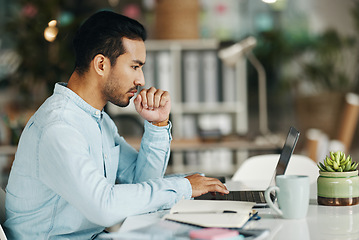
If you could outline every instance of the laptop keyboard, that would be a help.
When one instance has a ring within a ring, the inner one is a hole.
[[[234,192],[229,192],[231,193],[227,195],[227,200],[236,200],[240,199],[242,201],[246,201],[260,203],[266,203],[264,195],[264,192],[260,191],[232,191]]]
[[[195,200],[221,200],[240,201],[244,201],[260,203],[266,203],[266,201],[264,195],[264,191],[232,191],[228,194],[224,195],[217,194],[214,196],[209,193],[203,195],[195,198]],[[274,200],[275,196],[271,194],[270,195],[271,199]]]

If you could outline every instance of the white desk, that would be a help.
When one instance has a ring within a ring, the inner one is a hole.
[[[268,208],[263,208],[257,209],[261,218],[259,221],[250,221],[243,229],[264,228],[270,229],[270,236],[265,239],[274,240],[305,240],[309,239],[314,240],[326,240],[359,239],[359,205],[344,207],[333,207],[316,205],[316,184],[311,184],[311,198],[308,213],[306,219],[296,220],[281,219],[275,212]],[[161,219],[165,212],[158,212],[154,213],[129,217],[122,225],[118,232],[125,233],[129,231],[134,231],[138,228],[150,225]],[[238,185],[229,182],[229,189],[234,190]]]
[[[262,218],[258,221],[250,221],[245,227],[245,229],[252,228],[266,228],[271,230],[269,239],[282,240],[305,240],[309,239],[314,240],[355,239],[359,239],[359,205],[347,207],[333,207],[321,206],[311,203],[308,210],[308,214],[305,219],[297,220],[280,219],[271,209],[260,209],[259,214]]]

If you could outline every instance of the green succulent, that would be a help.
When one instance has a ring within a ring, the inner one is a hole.
[[[355,171],[358,166],[359,163],[353,162],[351,156],[346,157],[344,153],[342,151],[339,151],[335,152],[330,152],[329,156],[327,156],[324,160],[324,164],[320,162],[319,162],[318,166],[321,171],[326,172],[342,172]]]

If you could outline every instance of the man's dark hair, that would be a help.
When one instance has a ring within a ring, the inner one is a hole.
[[[75,35],[73,42],[76,57],[75,70],[81,75],[87,71],[88,71],[90,63],[97,54],[101,54],[110,59],[111,65],[115,65],[117,59],[120,55],[125,53],[126,50],[123,45],[122,38],[127,38],[133,40],[141,40],[145,41],[147,36],[146,30],[144,28],[138,21],[116,13],[108,11],[101,11],[96,13],[84,22]]]

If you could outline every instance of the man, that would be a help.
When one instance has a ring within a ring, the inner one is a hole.
[[[152,87],[141,91],[134,100],[136,111],[145,119],[145,130],[139,152],[135,150],[118,135],[115,125],[103,109],[108,101],[122,107],[127,106],[139,87],[145,84],[142,68],[145,63],[146,56],[145,45],[146,33],[142,25],[136,21],[112,12],[104,11],[95,14],[86,21],[77,32],[74,41],[76,56],[75,70],[67,83],[56,83],[53,96],[49,97],[28,122],[22,134],[7,186],[6,205],[7,219],[4,226],[9,239],[93,239],[107,227],[120,222],[128,216],[169,208],[182,198],[188,199],[209,192],[228,193],[226,187],[216,179],[203,177],[198,174],[185,177],[173,177],[163,178],[169,158],[171,137],[170,132],[171,124],[168,120],[171,106],[170,93]]]

